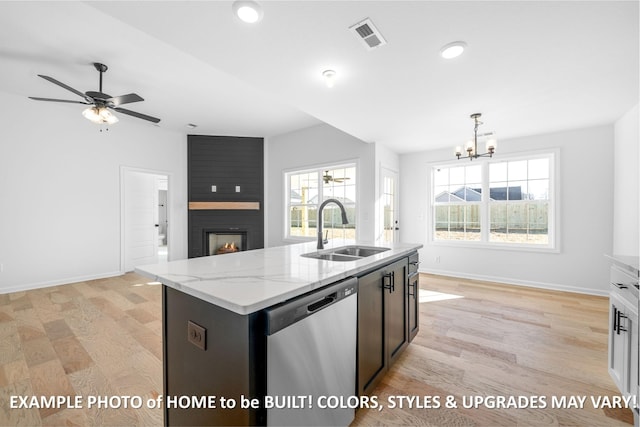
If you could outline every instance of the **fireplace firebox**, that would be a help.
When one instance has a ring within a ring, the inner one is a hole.
[[[247,250],[247,230],[204,230],[204,242],[205,256],[217,255],[242,251]]]

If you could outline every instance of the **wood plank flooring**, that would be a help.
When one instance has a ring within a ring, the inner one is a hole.
[[[549,396],[573,395],[614,396],[618,394],[607,371],[608,298],[542,290],[426,275],[420,275],[421,292],[430,291],[461,297],[427,302],[421,303],[421,332],[373,393],[385,404],[388,396],[441,396],[442,407],[438,409],[407,409],[359,410],[353,425],[428,425],[439,426],[554,425],[627,426],[632,423],[631,411],[595,409],[587,402],[584,409],[487,409],[444,408],[445,397],[452,394],[459,403],[466,396]],[[31,426],[46,425],[145,426],[162,425],[161,409],[121,409],[88,408],[10,409],[10,396],[83,396],[86,404],[86,396],[140,396],[146,399],[155,398],[162,393],[161,308],[161,287],[134,273],[118,277],[65,285],[31,291],[0,295],[0,425]]]
[[[475,281],[440,277],[422,274],[420,278],[421,296],[425,301],[420,304],[420,333],[373,392],[383,403],[389,395],[440,396],[441,407],[437,409],[400,409],[376,411],[370,410],[358,411],[354,425],[406,425],[525,426],[548,425],[601,426],[629,425],[633,423],[632,412],[627,409],[606,410],[593,408],[589,396],[614,396],[618,394],[607,369],[608,298]],[[465,409],[460,404],[465,396],[546,396],[547,409],[489,409],[485,407]],[[552,396],[588,395],[584,409],[551,409]],[[425,290],[437,292],[452,298],[428,302],[429,296]],[[444,409],[445,398],[450,395],[454,396],[459,409]]]
[[[125,409],[86,408],[88,396],[140,396],[151,399],[162,393],[161,300],[161,286],[134,274],[119,277],[65,285],[24,292],[0,295],[0,425],[27,426],[47,425],[84,426],[112,425],[117,426],[162,425],[162,414],[161,410]],[[84,409],[57,408],[29,409],[10,409],[10,396],[76,396],[83,396]]]

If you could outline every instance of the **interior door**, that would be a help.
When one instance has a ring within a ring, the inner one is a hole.
[[[380,206],[381,210],[380,215],[381,230],[379,232],[382,243],[391,243],[399,241],[399,234],[398,211],[399,202],[398,191],[398,172],[382,167],[381,172],[380,199]]]
[[[124,175],[123,221],[124,235],[124,271],[132,271],[139,265],[158,263],[158,204],[158,175],[130,170],[125,170]]]

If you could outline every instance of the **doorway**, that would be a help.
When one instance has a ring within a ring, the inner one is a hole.
[[[380,194],[379,198],[380,202],[380,229],[378,234],[382,243],[393,243],[399,241],[399,221],[398,208],[399,204],[398,185],[398,172],[381,166],[380,180]]]
[[[161,172],[125,167],[121,167],[121,272],[133,271],[137,265],[154,264],[168,261],[169,257],[170,231],[169,227],[170,221],[168,208],[170,199],[169,190],[169,175]]]

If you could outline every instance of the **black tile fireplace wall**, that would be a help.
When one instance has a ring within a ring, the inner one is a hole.
[[[247,232],[247,249],[258,249],[264,247],[264,144],[263,138],[218,136],[188,135],[188,192],[189,202],[217,202],[229,205],[239,202],[258,202],[259,209],[244,208],[234,209],[224,208],[202,209],[190,209],[188,216],[189,227],[188,250],[189,258],[204,256],[206,231],[211,229]]]

